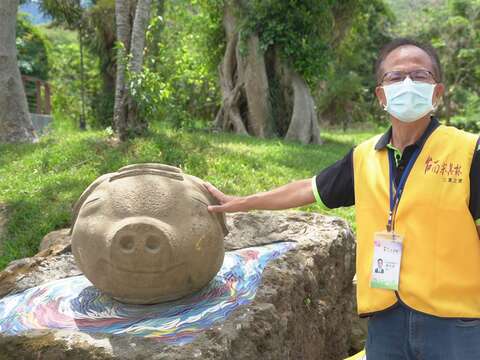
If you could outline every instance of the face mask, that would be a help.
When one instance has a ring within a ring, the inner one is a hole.
[[[407,76],[403,82],[382,86],[386,97],[387,103],[384,108],[389,114],[401,121],[408,123],[416,121],[434,110],[432,100],[435,84],[418,82],[414,82]]]

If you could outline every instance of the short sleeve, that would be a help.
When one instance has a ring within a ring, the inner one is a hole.
[[[312,187],[316,201],[323,204],[329,209],[352,206],[355,202],[354,189],[353,158],[353,149],[351,149],[347,155],[322,171],[312,178]]]
[[[473,157],[470,172],[470,195],[469,208],[473,218],[475,221],[477,226],[480,226],[480,139],[477,143],[476,150]]]

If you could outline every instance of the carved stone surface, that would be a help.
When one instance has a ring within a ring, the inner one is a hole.
[[[224,252],[223,239],[227,232],[223,215],[209,213],[206,206],[217,203],[203,185],[203,181],[193,176],[182,173],[180,169],[163,164],[136,164],[121,168],[118,172],[104,175],[93,182],[80,197],[75,207],[72,234],[72,251],[79,267],[88,279],[100,290],[122,302],[136,304],[150,304],[177,299],[201,289],[216,275],[223,262]]]
[[[174,360],[203,359],[248,360],[253,359],[278,360],[339,360],[345,358],[352,345],[352,320],[355,316],[353,307],[354,297],[353,285],[355,242],[348,225],[342,220],[313,213],[287,212],[257,212],[227,214],[227,226],[230,232],[225,239],[225,250],[230,250],[292,240],[297,243],[295,248],[269,263],[263,271],[261,283],[252,302],[235,310],[228,318],[202,333],[193,342],[180,346],[175,346],[149,339],[130,335],[89,334],[71,330],[52,330],[30,331],[20,336],[7,336],[0,332],[0,359],[30,360],[37,359],[47,360],[58,359],[82,360],[97,359]],[[6,272],[0,272],[0,289],[9,287],[11,293],[21,291],[27,283],[33,286],[54,279],[70,276],[74,270],[73,258],[67,246],[54,245],[55,249],[50,248],[35,257],[17,262],[17,271],[13,263]],[[18,264],[30,264],[27,268]]]

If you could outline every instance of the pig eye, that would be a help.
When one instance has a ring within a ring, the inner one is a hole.
[[[129,253],[133,252],[135,244],[134,240],[132,236],[123,236],[120,240],[120,247],[125,253]]]
[[[94,198],[88,201],[84,204],[84,206],[88,206],[87,205],[95,202],[101,199],[100,197],[95,197],[97,198]]]
[[[160,249],[161,244],[161,240],[155,236],[154,235],[150,235],[146,240],[145,246],[146,250],[151,252],[154,253],[158,252]]]
[[[96,197],[84,203],[81,210],[82,214],[82,216],[87,216],[96,211],[98,208],[102,203],[102,198],[100,197]]]

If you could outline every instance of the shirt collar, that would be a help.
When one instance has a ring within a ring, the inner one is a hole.
[[[436,117],[431,117],[431,121],[422,135],[415,143],[416,146],[421,147],[426,140],[431,134],[440,124]],[[388,130],[382,135],[378,141],[375,146],[375,150],[380,150],[386,148],[390,142],[392,133],[392,127],[390,126]]]

